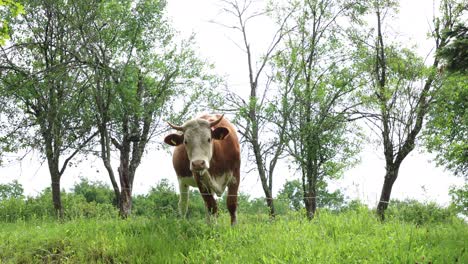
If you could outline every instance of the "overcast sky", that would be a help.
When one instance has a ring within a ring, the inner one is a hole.
[[[212,19],[223,23],[227,17],[220,12],[219,1],[213,0],[168,0],[168,14],[175,28],[181,32],[182,36],[188,36],[195,32],[199,55],[216,65],[215,71],[226,78],[228,85],[240,93],[248,91],[248,79],[245,54],[234,43],[238,38],[237,33],[210,22]],[[447,206],[449,201],[448,190],[450,185],[463,185],[463,178],[457,178],[440,168],[436,167],[430,155],[421,152],[423,148],[417,147],[404,161],[401,167],[399,176],[393,188],[392,198],[411,198],[429,201],[434,201]],[[379,197],[384,175],[384,161],[380,146],[368,144],[361,155],[361,163],[345,173],[343,178],[330,184],[331,189],[340,188],[351,198],[358,198],[374,206]],[[427,36],[433,13],[433,4],[431,0],[402,1],[399,15],[392,23],[393,30],[402,33],[398,36],[403,42],[416,45],[420,55],[425,57],[430,52],[433,45]],[[17,179],[24,186],[26,194],[34,195],[51,185],[46,163],[39,165],[37,155],[29,155],[21,162],[13,162],[0,168],[0,183],[5,183]],[[138,194],[145,193],[163,178],[167,178],[176,186],[177,180],[172,168],[171,157],[168,153],[158,152],[153,148],[149,149],[137,171],[134,186],[134,193]],[[62,186],[68,190],[81,177],[109,182],[108,176],[99,159],[91,157],[77,166],[68,168],[62,179]],[[248,34],[255,56],[260,56],[271,37],[272,29],[267,19],[256,19],[249,25]],[[241,176],[241,191],[249,194],[254,197],[261,197],[263,193],[256,171],[246,174],[248,168],[243,166]],[[274,184],[274,190],[276,194],[285,181],[297,178],[293,172],[288,171],[287,166],[283,163],[278,167]],[[114,168],[118,165],[117,160],[113,161]]]

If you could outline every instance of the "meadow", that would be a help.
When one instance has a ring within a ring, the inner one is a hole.
[[[188,219],[177,218],[177,194],[172,186],[163,181],[150,190],[148,194],[135,196],[133,200],[133,211],[131,217],[122,220],[118,215],[118,210],[113,203],[113,192],[105,184],[82,181],[69,192],[62,193],[66,217],[62,220],[56,220],[50,197],[52,192],[48,188],[36,197],[23,197],[20,184],[16,183],[1,186],[0,199],[0,263],[468,263],[468,225],[460,216],[461,209],[453,206],[441,207],[433,203],[423,203],[416,201],[394,201],[390,204],[385,222],[380,221],[373,210],[357,201],[348,201],[338,205],[326,205],[318,209],[316,217],[310,221],[306,219],[304,209],[294,209],[290,200],[276,200],[278,216],[273,220],[266,215],[268,210],[263,198],[251,199],[241,192],[239,200],[238,225],[231,228],[228,214],[224,205],[224,197],[220,199],[220,214],[216,223],[209,225],[205,222],[203,201],[198,193],[192,191]]]
[[[79,218],[62,222],[51,220],[40,220],[18,221],[14,223],[2,223],[0,234],[0,263],[7,263],[468,263],[467,243],[468,239],[468,226],[462,221],[454,217],[443,223],[431,223],[420,225],[391,218],[383,224],[368,209],[363,208],[340,213],[335,213],[324,210],[312,221],[306,220],[301,212],[278,216],[276,220],[271,220],[265,215],[239,214],[239,225],[230,228],[228,214],[221,214],[216,224],[207,225],[202,217],[184,220],[173,217],[132,217],[124,220],[116,218]]]

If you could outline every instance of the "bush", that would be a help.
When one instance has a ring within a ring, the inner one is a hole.
[[[2,200],[0,200],[0,221],[7,222],[15,222],[21,220],[25,221],[38,219],[42,220],[47,219],[53,219],[56,217],[52,201],[51,188],[47,188],[36,197],[18,198],[13,198]],[[94,217],[110,217],[117,216],[117,210],[111,203],[101,204],[94,202],[87,202],[84,196],[80,194],[68,193],[62,192],[62,205],[64,209],[64,213],[65,219],[89,218]]]
[[[460,214],[466,217],[468,217],[468,184],[465,184],[463,187],[457,188],[453,186],[450,189],[449,193],[451,197],[451,204],[450,206],[455,212]]]
[[[74,194],[81,195],[85,198],[87,202],[94,202],[98,204],[112,204],[116,205],[117,204],[114,191],[110,189],[108,185],[100,181],[95,181],[91,182],[84,178],[81,178],[79,183],[75,184],[72,190]]]
[[[16,180],[15,179],[12,183],[4,184],[0,184],[0,200],[3,200],[13,198],[22,198],[23,196],[23,192],[24,190],[21,184]]]
[[[155,187],[151,188],[147,195],[139,195],[133,198],[133,211],[135,215],[146,216],[178,216],[178,207],[179,195],[176,193],[173,185],[169,183],[167,179],[162,179]],[[205,208],[203,200],[198,192],[198,191],[191,190],[189,196],[189,205],[187,215],[187,217],[203,217],[205,214]]]
[[[169,183],[166,179],[162,179],[156,187],[152,187],[147,195],[139,195],[133,198],[133,213],[136,215],[153,216],[160,215],[171,216],[176,215],[177,211],[177,205],[178,197],[174,189],[174,186]]]
[[[64,209],[64,213],[65,219],[69,219],[92,218],[109,218],[118,216],[118,211],[116,207],[110,203],[99,203],[95,201],[88,202],[86,198],[82,194],[66,193],[62,193],[62,204]]]
[[[367,205],[361,202],[360,200],[356,199],[354,200],[352,200],[344,204],[338,211],[341,212],[360,211],[365,210],[370,211]]]
[[[387,215],[389,219],[393,219],[405,222],[409,222],[418,225],[433,223],[446,223],[451,221],[455,215],[454,211],[449,208],[445,208],[441,207],[434,202],[424,203],[414,200],[408,199],[403,201],[395,200],[391,201],[387,211]]]

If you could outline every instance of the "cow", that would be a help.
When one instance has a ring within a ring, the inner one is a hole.
[[[188,206],[189,190],[189,186],[198,187],[204,201],[207,213],[207,221],[209,222],[217,216],[218,206],[213,194],[216,194],[219,198],[228,187],[227,206],[231,219],[231,225],[234,226],[237,222],[236,214],[237,206],[237,198],[240,181],[240,149],[239,142],[235,127],[222,115],[216,115],[204,115],[186,122],[180,126],[167,122],[169,126],[178,131],[165,137],[164,142],[167,144],[175,147],[173,154],[173,166],[178,178],[180,194],[178,207],[180,215],[185,218]]]

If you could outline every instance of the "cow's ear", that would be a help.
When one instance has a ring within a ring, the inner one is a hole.
[[[218,127],[213,130],[212,131],[212,138],[217,140],[221,140],[227,137],[229,133],[229,130],[225,127]]]
[[[172,146],[177,146],[183,143],[184,138],[183,134],[171,134],[167,136],[166,136],[164,140],[165,143]]]

